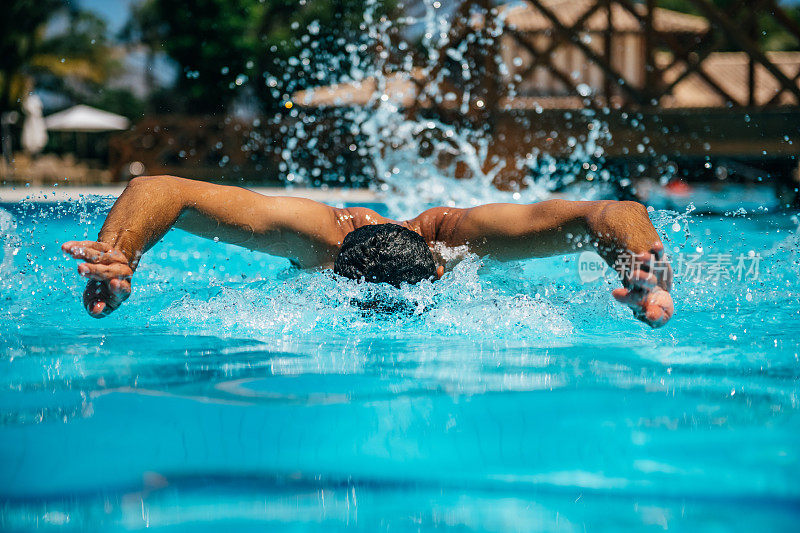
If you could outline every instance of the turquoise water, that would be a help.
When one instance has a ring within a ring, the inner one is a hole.
[[[610,298],[611,281],[581,282],[575,256],[504,265],[470,258],[437,282],[403,290],[382,288],[385,297],[407,301],[406,313],[370,313],[356,305],[369,289],[325,274],[293,270],[287,262],[173,231],[142,260],[131,299],[114,315],[98,322],[80,308],[82,281],[58,247],[65,240],[95,236],[107,203],[0,205],[3,252],[0,279],[0,530],[220,530],[505,531],[698,529],[796,531],[800,520],[800,365],[798,221],[793,214],[737,213],[722,217],[653,211],[652,216],[671,253],[760,257],[759,269],[740,280],[693,274],[675,279],[676,316],[667,327],[654,331],[637,322]]]

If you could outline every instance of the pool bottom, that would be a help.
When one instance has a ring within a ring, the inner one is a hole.
[[[305,478],[300,475],[233,478],[223,477],[202,477],[171,479],[148,473],[140,490],[31,501],[7,501],[0,516],[0,528],[4,531],[52,530],[67,531],[133,531],[146,529],[160,531],[374,531],[378,530],[535,531],[617,531],[627,529],[731,531],[789,531],[800,519],[800,507],[796,501],[745,499],[714,499],[641,496],[629,494],[610,494],[588,490],[529,487],[513,491],[433,485],[333,482],[317,477]]]
[[[792,531],[800,519],[800,506],[791,472],[794,413],[764,418],[764,404],[754,395],[747,396],[748,418],[731,411],[731,396],[693,389],[668,391],[652,386],[615,387],[601,382],[551,390],[450,394],[420,389],[415,380],[370,376],[308,374],[178,385],[169,391],[117,389],[92,393],[80,416],[38,424],[23,420],[5,427],[0,442],[14,489],[0,497],[0,530],[114,531],[148,529],[175,531],[314,531],[357,530],[562,531],[639,529]],[[678,421],[681,413],[692,413],[688,428]],[[758,438],[752,432],[763,423]]]

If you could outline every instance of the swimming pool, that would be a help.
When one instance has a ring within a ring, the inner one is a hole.
[[[756,212],[709,216],[654,211],[652,217],[676,263],[676,315],[666,328],[651,331],[610,298],[611,281],[581,281],[577,256],[506,265],[471,258],[436,283],[385,294],[410,303],[403,313],[369,313],[355,303],[366,289],[320,273],[299,272],[286,262],[173,231],[145,257],[134,280],[134,294],[118,312],[101,321],[90,318],[79,305],[83,283],[59,248],[61,241],[95,236],[108,203],[90,201],[67,204],[1,204],[3,251],[0,276],[0,529],[119,530],[365,530],[419,531],[437,528],[492,531],[662,529],[795,530],[800,519],[800,364],[798,219],[791,213]]]

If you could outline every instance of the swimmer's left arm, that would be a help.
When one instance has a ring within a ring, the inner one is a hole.
[[[304,267],[313,267],[332,262],[344,231],[337,210],[326,205],[301,198],[265,196],[239,187],[225,186],[170,176],[134,177],[117,200],[105,220],[96,241],[68,241],[61,246],[64,252],[84,262],[78,266],[78,272],[89,280],[84,293],[84,306],[92,317],[101,318],[116,310],[130,295],[132,290],[131,279],[142,255],[160,240],[173,226],[200,236],[287,258]]]
[[[501,260],[516,260],[573,253],[592,247],[613,267],[620,273],[623,287],[612,292],[615,298],[632,309],[636,318],[654,327],[661,327],[671,318],[674,308],[670,292],[672,281],[672,269],[663,257],[663,245],[643,206],[639,203],[611,201],[577,202],[562,200],[551,200],[528,205],[508,204],[491,204],[464,210],[455,210],[442,219],[442,241],[451,246],[466,245],[480,255],[489,255]],[[628,271],[620,272],[621,263],[630,267]]]

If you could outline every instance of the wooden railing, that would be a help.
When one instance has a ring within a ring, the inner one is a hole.
[[[471,95],[495,106],[501,101],[508,84],[504,82],[496,61],[499,44],[496,38],[480,38],[501,33],[510,37],[533,58],[521,74],[523,78],[542,68],[564,85],[571,94],[579,95],[579,82],[554,60],[554,53],[565,47],[578,48],[586,62],[600,69],[604,78],[603,87],[586,99],[590,107],[610,107],[626,109],[659,107],[688,76],[697,76],[729,107],[763,109],[779,106],[800,106],[800,71],[795,75],[788,74],[772,61],[759,43],[759,21],[767,17],[773,27],[779,27],[800,45],[800,27],[775,0],[739,0],[723,11],[709,0],[687,0],[697,13],[708,21],[708,30],[689,39],[682,39],[674,33],[659,30],[653,22],[653,13],[659,6],[657,0],[645,0],[638,3],[633,0],[598,0],[589,3],[584,13],[572,22],[564,20],[552,8],[552,4],[542,0],[526,0],[527,4],[549,22],[547,46],[536,45],[530,34],[508,25],[503,19],[496,3],[489,0],[466,0],[458,11],[451,32],[449,47],[457,47],[472,34],[469,45],[478,79],[469,90]],[[630,79],[616,67],[612,52],[612,43],[617,32],[613,15],[620,7],[639,23],[643,37],[644,71],[643,82]],[[745,52],[747,59],[747,89],[734,94],[706,70],[706,63],[711,53],[724,50]],[[590,18],[605,15],[604,43],[601,51],[584,42]],[[756,98],[757,76],[771,76],[777,83],[777,90],[768,100]],[[442,54],[439,64],[433,66],[425,80],[435,79],[447,61],[446,54]],[[656,54],[665,52],[670,61],[661,65],[655,60]]]

